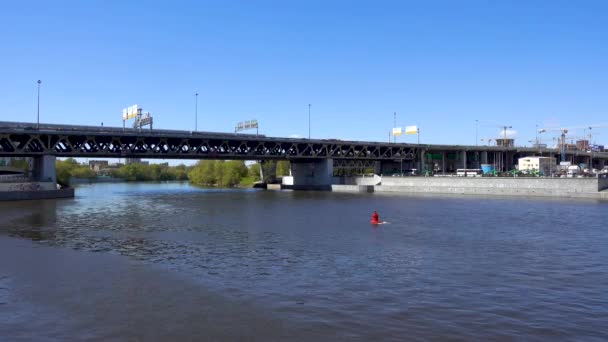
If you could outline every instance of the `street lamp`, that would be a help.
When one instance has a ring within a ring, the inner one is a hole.
[[[546,132],[546,130],[544,129],[537,129],[537,146],[538,146],[541,157],[543,156],[542,145],[541,147],[540,140],[541,140],[538,136],[539,135]]]
[[[197,115],[198,99],[198,92],[195,92],[195,123],[195,131],[197,131]]]
[[[476,125],[476,129],[475,140],[476,144],[474,145],[478,146],[478,120],[476,119],[475,121]]]
[[[309,141],[311,138],[311,104],[308,104],[308,135]]]
[[[40,92],[41,80],[38,80],[37,83],[37,122],[37,129],[40,129]]]

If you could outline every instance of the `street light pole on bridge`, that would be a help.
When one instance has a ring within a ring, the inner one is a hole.
[[[195,92],[195,131],[197,131],[197,115],[198,99],[198,94],[199,96],[198,92]]]
[[[311,104],[308,104],[308,135],[309,141],[311,138]]]
[[[37,88],[37,125],[37,129],[39,129],[40,119],[40,92],[41,80],[38,80],[37,83],[38,87]]]

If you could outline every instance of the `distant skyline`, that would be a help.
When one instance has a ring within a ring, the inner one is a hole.
[[[198,92],[198,130],[231,132],[238,121],[258,119],[261,135],[308,137],[308,107],[311,103],[311,138],[387,141],[396,111],[398,126],[419,125],[421,143],[487,145],[487,139],[501,136],[501,126],[510,126],[517,145],[529,145],[536,136],[536,127],[607,125],[591,129],[595,142],[608,145],[608,44],[608,2],[604,1],[476,1],[183,1],[161,2],[113,1],[0,2],[0,120],[36,122],[37,80],[42,80],[40,98],[40,122],[92,125],[121,126],[122,109],[136,103],[153,114],[156,128],[193,130],[195,125],[195,96]],[[552,144],[556,131],[541,134],[544,143]],[[416,135],[399,137],[397,142],[417,142]],[[573,139],[590,132],[581,128],[573,131]]]

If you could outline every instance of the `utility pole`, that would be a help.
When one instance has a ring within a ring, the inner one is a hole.
[[[40,127],[40,92],[41,80],[38,80],[37,83],[37,122],[37,128],[39,131]]]
[[[197,131],[197,115],[198,109],[197,111],[198,103],[198,92],[195,92],[195,123],[195,131]]]

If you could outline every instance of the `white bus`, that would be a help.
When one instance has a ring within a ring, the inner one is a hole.
[[[481,177],[483,173],[481,169],[457,169],[456,175],[460,177]]]

